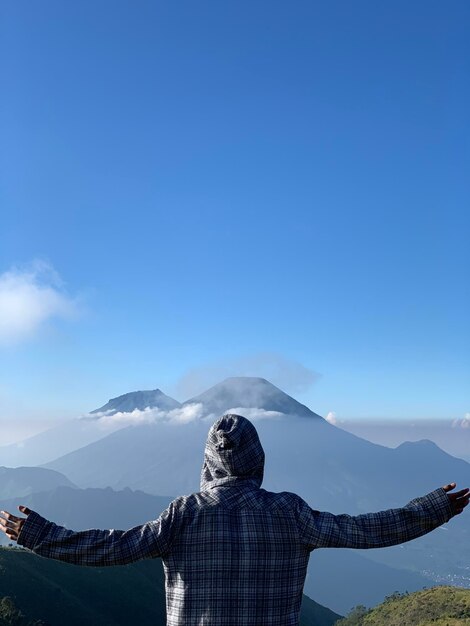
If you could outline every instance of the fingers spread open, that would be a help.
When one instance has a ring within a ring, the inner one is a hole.
[[[18,526],[18,523],[16,522],[10,521],[6,521],[4,525],[5,525],[5,527],[10,529],[17,530]]]
[[[22,518],[19,518],[12,514],[6,511],[2,511],[1,513],[2,513],[6,520],[18,521]]]
[[[1,530],[10,538],[15,538],[19,535],[16,529],[8,525],[9,523],[2,520],[1,522],[0,520],[0,530]]]
[[[451,499],[457,499],[468,494],[469,494],[469,488],[465,488],[465,489],[459,491],[452,494],[448,494]]]
[[[460,491],[459,494],[455,494],[455,497],[449,496],[452,506],[455,515],[462,513],[465,507],[468,506],[470,499],[470,493],[468,489]],[[456,497],[461,493],[460,497]]]

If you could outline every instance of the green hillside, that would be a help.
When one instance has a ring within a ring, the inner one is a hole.
[[[367,610],[363,607],[357,607],[345,618],[338,621],[335,626],[470,626],[470,590],[461,588],[446,586],[440,586],[408,594],[394,594],[386,599],[383,603],[372,609]]]
[[[82,567],[39,557],[25,550],[12,548],[0,548],[0,599],[8,597],[13,600],[15,608],[24,615],[23,621],[0,622],[0,626],[7,624],[22,626],[33,620],[42,620],[49,626],[84,626],[127,626],[132,623],[141,626],[165,626],[165,614],[164,575],[160,560],[146,560],[125,566],[100,568]],[[340,616],[304,596],[300,626],[333,626]]]

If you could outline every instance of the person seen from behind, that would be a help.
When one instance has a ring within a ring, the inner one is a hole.
[[[73,531],[57,525],[22,505],[17,508],[26,516],[21,518],[4,511],[0,512],[0,529],[12,540],[41,556],[79,565],[101,567],[127,564],[144,559],[161,557],[165,571],[167,616],[167,626],[298,626],[303,589],[310,553],[317,548],[376,548],[396,545],[424,535],[461,513],[469,503],[470,493],[468,488],[452,493],[457,484],[451,483],[413,500],[401,508],[353,516],[313,510],[300,496],[290,492],[274,493],[262,489],[265,456],[255,426],[242,416],[227,413],[213,424],[207,438],[199,492],[175,499],[157,519],[127,530],[91,530]]]

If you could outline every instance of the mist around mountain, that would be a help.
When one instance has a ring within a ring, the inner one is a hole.
[[[41,465],[46,463],[77,449],[99,440],[115,431],[128,426],[128,420],[120,420],[117,416],[134,412],[157,410],[164,412],[180,408],[180,403],[157,389],[155,390],[131,392],[109,400],[104,406],[93,410],[87,415],[67,421],[16,443],[0,446],[0,463],[9,467],[17,467],[23,465]]]
[[[87,445],[104,437],[127,425],[116,422],[109,422],[105,425],[97,419],[76,418],[62,423],[16,443],[0,446],[0,463],[5,466],[12,467],[41,465],[67,453]]]
[[[355,607],[345,618],[338,621],[335,626],[431,626],[467,626],[470,622],[470,590],[445,586],[422,590],[411,594],[406,593],[402,594],[396,593],[392,594],[380,605],[370,610],[362,606]]]
[[[150,559],[123,566],[97,568],[78,566],[39,557],[23,549],[0,548],[0,596],[14,597],[17,606],[28,619],[43,619],[51,626],[84,626],[128,626],[133,623],[142,626],[166,626],[164,579],[161,559]],[[332,626],[341,616],[303,596],[300,626]]]

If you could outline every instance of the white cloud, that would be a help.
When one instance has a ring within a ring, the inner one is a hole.
[[[50,264],[42,261],[36,261],[24,268],[14,267],[0,275],[0,344],[8,344],[20,342],[33,336],[44,323],[53,318],[69,318],[75,316],[78,310],[77,303],[65,293],[63,283],[57,273]]]
[[[224,411],[224,414],[234,414],[241,415],[251,420],[264,419],[281,419],[287,416],[281,412],[256,408],[234,407],[227,411]]]
[[[264,352],[227,360],[190,369],[176,384],[174,392],[176,397],[188,398],[196,395],[226,378],[242,376],[265,378],[275,385],[288,393],[301,393],[307,391],[318,379],[320,375],[314,372],[298,362],[288,359],[278,353]]]
[[[452,421],[452,428],[457,428],[470,429],[470,413],[466,413],[464,418],[459,420],[460,419],[456,419]]]
[[[338,421],[337,416],[335,412],[330,411],[325,418],[326,421],[333,425],[337,425],[338,423]]]
[[[189,404],[182,407],[173,409],[167,412],[167,420],[172,422],[181,423],[187,423],[205,417],[203,405],[200,403],[196,403],[192,404]]]
[[[136,409],[131,412],[119,412],[112,414],[108,412],[101,414],[94,414],[94,417],[98,417],[99,424],[105,428],[119,424],[123,426],[128,425],[137,425],[146,423],[167,422],[178,424],[183,424],[202,419],[208,419],[215,416],[204,414],[204,409],[202,403],[193,403],[177,408],[168,411],[162,410],[157,407],[149,408],[142,410]]]
[[[163,422],[177,424],[184,424],[195,421],[205,421],[209,422],[214,421],[221,416],[210,413],[206,413],[202,403],[193,403],[171,410],[162,410],[157,407],[149,408],[142,410],[136,409],[131,412],[119,412],[112,414],[108,412],[93,414],[93,418],[98,418],[98,424],[104,429],[120,426],[120,427],[148,423],[152,423]],[[223,412],[242,415],[250,420],[271,419],[277,420],[287,417],[283,413],[276,411],[271,411],[257,408],[235,407]]]

